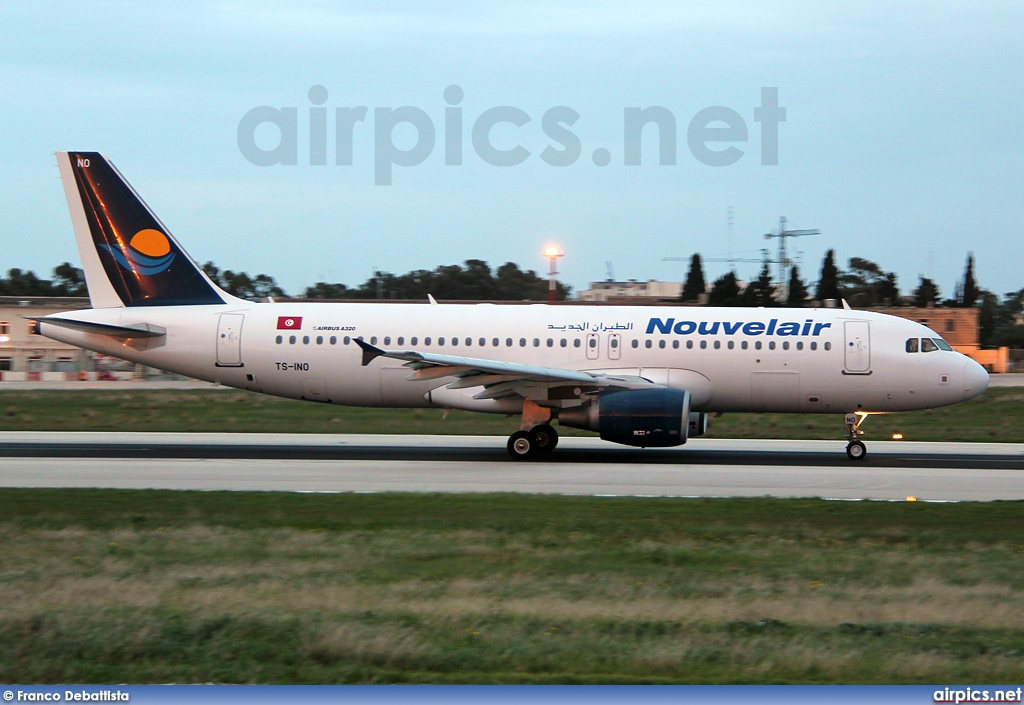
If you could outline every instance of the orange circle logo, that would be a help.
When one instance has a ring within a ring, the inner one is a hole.
[[[137,232],[132,238],[129,244],[132,248],[146,256],[153,257],[162,257],[170,253],[171,248],[170,243],[166,236],[160,231],[153,229],[144,229]]]

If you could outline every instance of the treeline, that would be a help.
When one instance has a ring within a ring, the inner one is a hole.
[[[968,254],[963,276],[957,284],[951,298],[943,299],[938,285],[928,277],[920,276],[918,284],[908,297],[900,294],[897,274],[883,270],[877,263],[858,257],[851,257],[844,271],[836,265],[834,251],[830,249],[824,257],[820,274],[812,295],[811,290],[801,277],[798,266],[792,266],[787,288],[779,292],[770,275],[769,263],[765,262],[757,279],[741,287],[734,270],[728,272],[706,287],[700,255],[694,253],[681,296],[683,302],[697,303],[706,293],[708,306],[778,306],[803,307],[831,299],[837,301],[844,299],[855,309],[877,306],[914,306],[979,307],[979,335],[982,346],[1006,346],[1024,349],[1024,326],[1016,323],[1024,313],[1024,289],[999,296],[980,287],[975,279],[973,253]]]
[[[417,270],[401,275],[378,271],[359,287],[350,288],[343,284],[319,282],[304,291],[305,298],[322,299],[426,299],[428,293],[437,299],[452,300],[543,301],[548,298],[549,282],[532,270],[522,270],[516,263],[508,262],[494,270],[483,260],[469,259],[462,265],[440,266],[433,270]],[[571,288],[556,281],[556,300],[566,300],[571,292]]]
[[[28,296],[32,297],[59,296],[86,296],[87,293],[83,271],[66,262],[53,269],[53,280],[41,279],[32,271],[24,271],[18,268],[9,269],[6,277],[0,277],[0,296]]]

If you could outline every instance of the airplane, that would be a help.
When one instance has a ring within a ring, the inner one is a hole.
[[[310,402],[363,407],[455,409],[520,416],[520,429],[508,438],[507,451],[517,461],[541,457],[555,449],[559,436],[553,424],[598,432],[603,440],[635,447],[673,447],[706,433],[709,415],[733,412],[843,414],[849,459],[862,461],[866,454],[861,425],[870,414],[926,409],[959,403],[985,392],[990,378],[982,365],[955,351],[934,331],[916,322],[874,312],[835,308],[604,307],[472,304],[411,304],[256,302],[239,299],[220,289],[194,261],[109,160],[97,152],[56,153],[92,308],[34,318],[41,335],[100,353],[230,387]]]

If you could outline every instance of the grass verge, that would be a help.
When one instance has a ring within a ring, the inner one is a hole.
[[[455,411],[445,420],[440,410],[368,409],[311,404],[232,390],[195,390],[111,391],[0,391],[0,430],[239,432],[273,430],[277,432],[316,433],[395,433],[507,435],[518,429],[517,418]],[[864,426],[869,438],[884,439],[899,431],[907,440],[952,441],[1024,442],[1024,388],[993,388],[977,399],[953,407],[870,417]],[[841,415],[765,414],[727,414],[711,421],[709,437],[727,438],[843,439],[844,433]],[[561,427],[563,435],[594,435],[584,431]]]
[[[944,504],[752,499],[607,498],[503,495],[310,495],[259,493],[0,489],[0,680],[7,682],[68,682],[797,683],[1012,682],[1024,680],[1024,503]]]

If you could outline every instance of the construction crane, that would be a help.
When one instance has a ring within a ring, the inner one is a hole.
[[[790,270],[793,263],[789,258],[787,252],[787,240],[790,238],[821,234],[819,229],[790,230],[787,230],[787,218],[783,215],[780,219],[779,231],[775,232],[769,232],[764,235],[764,239],[778,239],[779,243],[779,249],[778,256],[774,263],[779,265],[779,278],[778,283],[783,286],[787,286],[789,281]]]

